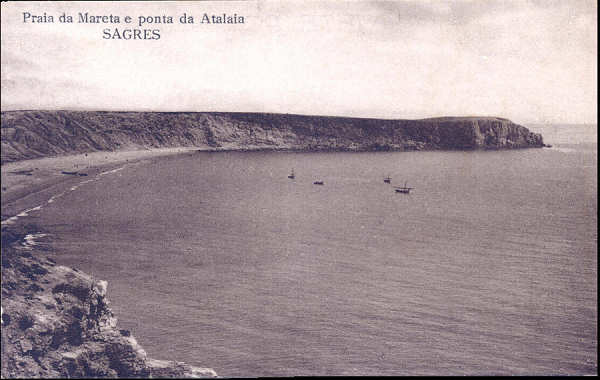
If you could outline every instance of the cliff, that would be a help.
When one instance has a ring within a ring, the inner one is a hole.
[[[1,113],[1,125],[2,163],[34,158],[97,151],[167,147],[197,147],[211,149],[259,149],[312,151],[317,150],[373,151],[382,150],[490,149],[537,147],[543,146],[542,136],[531,132],[526,128],[503,118],[487,117],[439,118],[416,120],[395,120],[254,113],[176,112],[108,112],[86,111],[7,111]]]
[[[90,276],[75,269],[57,265],[51,259],[44,257],[43,251],[33,249],[22,234],[3,229],[2,234],[2,297],[1,372],[2,378],[27,377],[64,378],[69,377],[147,377],[217,377],[211,369],[194,367],[181,363],[147,358],[145,352],[128,331],[119,329],[106,297],[107,285],[106,281],[96,281]]]

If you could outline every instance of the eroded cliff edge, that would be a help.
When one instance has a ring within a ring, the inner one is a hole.
[[[118,377],[130,378],[135,377],[153,378],[172,377],[217,377],[212,369],[195,367],[179,362],[150,359],[129,331],[119,329],[106,297],[107,285],[106,281],[96,281],[90,276],[77,270],[58,265],[44,254],[43,250],[36,249],[24,235],[2,228],[2,297],[1,372],[2,378],[23,378]]]
[[[179,112],[111,112],[89,111],[6,111],[1,113],[1,125],[2,163],[27,159],[86,152],[167,147],[201,147],[213,149],[259,149],[312,151],[327,150],[351,151],[461,149],[492,149],[538,147],[543,147],[542,136],[504,118],[488,117],[451,117],[416,120],[395,120],[257,113]]]

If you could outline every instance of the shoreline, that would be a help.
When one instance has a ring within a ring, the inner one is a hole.
[[[153,158],[190,153],[202,149],[195,147],[182,147],[180,148],[161,148],[146,150],[139,150],[108,152],[96,152],[19,161],[2,164],[0,168],[2,184],[2,203],[1,207],[2,221],[36,205],[36,203],[43,202],[49,190],[65,187],[86,181],[103,172],[114,169],[123,164],[136,164]],[[74,175],[70,174],[63,174],[63,172],[78,173]]]
[[[492,149],[510,149],[543,146],[543,137],[505,118],[493,117],[445,117],[419,120],[387,119],[294,115],[290,114],[189,112],[177,113],[144,112],[45,111],[25,111],[2,112],[2,164],[24,160],[64,154],[164,147],[201,147],[208,150],[292,150],[315,151],[329,150],[350,151],[381,151]]]
[[[24,217],[87,181],[92,181],[125,165],[136,164],[155,158],[190,153],[199,148],[163,148],[163,149],[91,153],[21,161],[2,165],[2,322],[2,377],[170,377],[211,378],[219,376],[210,368],[191,366],[186,363],[149,358],[132,333],[119,327],[107,297],[107,283],[77,269],[61,265],[50,257],[47,246],[36,243],[36,238],[46,237],[43,226],[19,221],[20,216]],[[70,169],[87,175],[63,174]]]
[[[123,164],[136,164],[149,160],[163,157],[190,154],[197,152],[215,153],[232,152],[281,152],[290,153],[315,152],[354,152],[354,150],[336,150],[332,149],[310,150],[280,147],[267,148],[260,146],[252,146],[241,148],[235,144],[231,146],[213,147],[191,147],[161,148],[115,151],[102,151],[47,157],[3,163],[0,167],[2,190],[1,218],[3,222],[8,218],[12,217],[29,208],[35,207],[37,203],[43,202],[44,193],[56,187],[65,187],[82,182],[106,171],[114,169]]]
[[[136,151],[128,152],[131,156],[126,157],[137,157],[135,158],[127,158],[123,155],[119,155],[121,152],[97,152],[104,157],[105,153],[109,155],[106,163],[102,164],[102,160],[100,161],[101,165],[88,168],[96,170],[93,175],[92,172],[85,172],[90,174],[89,176],[85,177],[66,175],[55,175],[58,179],[56,183],[52,183],[45,187],[37,191],[24,192],[22,197],[15,200],[16,203],[20,199],[24,202],[30,202],[34,200],[39,200],[40,197],[48,196],[48,192],[53,192],[62,187],[68,187],[72,185],[72,183],[80,183],[85,181],[102,172],[113,170],[124,164],[132,164],[131,170],[137,170],[136,164],[145,165],[152,165],[152,163],[162,159],[171,160],[171,159],[176,160],[176,155],[188,155],[190,157],[197,152],[226,152],[241,151],[239,150],[218,150],[212,149],[208,150],[204,150],[197,148],[190,148],[182,151],[176,150],[154,152],[148,151]],[[36,233],[43,233],[43,225],[41,230],[33,230],[32,227],[39,227],[32,224],[22,223],[14,225],[16,226],[20,225],[21,228],[28,229],[25,235],[22,236],[20,242],[21,246],[26,248],[27,238],[26,234],[33,235],[30,240],[34,243],[29,249],[22,250],[22,252],[31,254],[32,252],[34,257],[38,257],[40,261],[34,261],[34,258],[30,257],[25,257],[24,259],[20,259],[28,262],[33,270],[38,270],[36,265],[50,272],[50,275],[53,275],[53,265],[49,264],[46,260],[49,259],[48,252],[44,252],[45,248],[44,244],[35,247],[35,243]],[[36,296],[39,292],[27,301],[23,304],[37,311],[42,310],[46,305],[36,300],[42,297]],[[90,280],[90,282],[85,281],[86,284],[91,284],[92,288],[95,289],[94,297],[103,292],[101,285],[98,284],[103,281]],[[60,169],[57,165],[57,158],[48,158],[48,165],[43,168],[47,169],[50,168],[55,171]],[[161,368],[170,368],[166,361],[159,361],[148,359],[146,359],[150,366],[152,363]],[[66,268],[70,271],[64,271],[68,274],[73,274],[79,278],[79,276],[89,276],[84,273],[79,271],[76,269]],[[33,182],[34,178],[34,175],[28,175],[10,174],[18,179],[22,178]],[[76,351],[71,350],[66,352],[65,360],[67,360],[70,364],[72,361],[71,356],[74,356]],[[28,283],[22,282],[28,286],[31,282],[35,285],[45,288],[49,285],[43,285],[43,283],[38,280],[33,280]],[[5,229],[2,225],[3,241],[3,253],[7,253],[4,241],[5,235]],[[46,299],[54,295],[47,291],[41,295]],[[23,170],[28,170],[21,167],[10,167],[10,171]],[[2,168],[3,172],[3,176],[9,172],[3,164]],[[122,339],[131,337],[129,332],[125,332]],[[15,304],[15,300],[9,300],[8,305]],[[3,264],[3,277],[6,279],[4,266]],[[202,153],[198,158],[206,157],[206,155]],[[136,336],[135,332],[133,329],[131,335]],[[4,311],[7,311],[5,304],[3,304]],[[29,207],[33,206],[38,203],[29,204]],[[3,346],[7,345],[6,344],[3,337]],[[4,323],[3,321],[3,333],[5,332]],[[17,190],[15,189],[13,194],[17,194]],[[3,288],[3,300],[5,300],[4,292]],[[5,374],[5,370],[3,367],[3,375]],[[132,342],[132,347],[138,347],[133,344]],[[23,278],[27,282],[27,278],[23,277]],[[205,363],[210,366],[210,362]],[[78,376],[83,376],[80,372]],[[168,372],[167,374],[162,376],[169,376]],[[243,150],[247,152],[251,150]],[[111,157],[111,153],[115,156]],[[12,321],[16,321],[14,317]],[[134,342],[130,338],[129,341]],[[82,156],[81,154],[75,156]],[[68,158],[74,158],[69,156]],[[82,253],[88,253],[83,251]],[[116,330],[120,332],[122,330]],[[39,303],[34,303],[35,301]],[[71,267],[75,268],[76,266]]]
[[[107,297],[108,281],[100,280],[75,268],[60,265],[50,256],[47,247],[37,247],[29,225],[9,228],[2,226],[2,308],[1,312],[2,338],[1,350],[2,378],[155,378],[215,378],[219,375],[211,368],[193,366],[182,362],[150,358],[131,332],[120,328]]]
[[[212,153],[235,152],[305,153],[310,152],[320,153],[349,152],[361,153],[366,152],[399,152],[436,151],[440,149],[404,149],[400,150],[390,149],[374,150],[339,148],[324,148],[304,149],[276,146],[271,147],[257,146],[240,147],[237,143],[218,147],[207,147],[203,146],[189,147],[161,148],[114,151],[100,151],[48,157],[10,162],[1,165],[2,195],[1,216],[2,222],[29,208],[34,207],[36,203],[42,202],[46,192],[56,187],[80,183],[105,171],[114,169],[123,164],[136,164],[147,160],[170,156],[200,152]],[[485,148],[487,149],[461,149],[467,151],[490,150],[494,151],[499,149]],[[514,149],[525,149],[537,147],[522,147]]]

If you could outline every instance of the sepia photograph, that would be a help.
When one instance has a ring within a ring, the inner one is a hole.
[[[244,378],[316,376],[512,376],[598,375],[597,142],[597,0],[251,0],[243,1],[5,1],[1,3],[1,378]]]

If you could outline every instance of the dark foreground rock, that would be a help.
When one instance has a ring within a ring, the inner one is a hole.
[[[319,151],[326,150],[353,151],[363,151],[457,149],[493,149],[539,147],[543,146],[542,136],[506,119],[493,117],[452,117],[415,120],[394,120],[256,113],[176,112],[109,112],[87,111],[6,111],[1,113],[2,163],[27,159],[86,152],[173,147],[198,147],[210,149],[244,149]]]
[[[85,273],[55,263],[23,242],[22,235],[3,229],[2,234],[2,297],[1,372],[2,378],[29,377],[128,377],[154,378],[159,377],[217,377],[213,369],[192,367],[184,363],[158,360],[147,358],[146,353],[129,331],[119,329],[106,297],[107,285],[106,281],[97,281]]]

